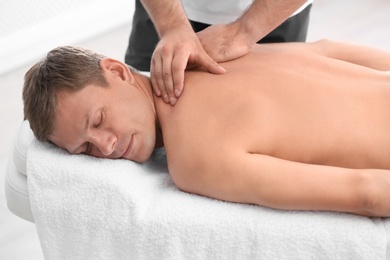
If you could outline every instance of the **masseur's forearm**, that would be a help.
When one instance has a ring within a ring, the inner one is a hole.
[[[288,18],[306,2],[306,0],[292,0],[288,1],[284,0],[255,0],[248,10],[239,19],[234,22],[239,26],[241,32],[243,32],[247,35],[249,42],[257,42],[282,23]]]
[[[160,38],[166,33],[174,29],[180,28],[184,28],[192,30],[192,28],[189,22],[182,6],[180,0],[141,0],[141,2],[147,11],[155,26]]]

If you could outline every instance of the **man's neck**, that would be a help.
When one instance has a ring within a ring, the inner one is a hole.
[[[158,118],[156,120],[156,137],[155,148],[160,148],[164,146],[162,133],[160,124]]]
[[[157,116],[153,89],[149,77],[143,75],[138,73],[134,73],[135,83],[138,87],[142,90],[149,100],[154,112],[155,118],[156,124],[155,122],[156,128],[156,139],[155,148],[159,148],[163,146],[163,141],[161,128],[159,120]]]

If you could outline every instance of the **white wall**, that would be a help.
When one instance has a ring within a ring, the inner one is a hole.
[[[49,0],[0,0],[0,75],[4,74],[41,57],[49,50],[60,45],[70,45],[82,41],[109,31],[125,24],[130,24],[134,11],[134,0]]]

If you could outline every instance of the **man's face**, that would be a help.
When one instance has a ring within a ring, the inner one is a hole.
[[[55,144],[67,150],[71,153],[83,153],[98,157],[111,158],[123,158],[139,162],[146,161],[150,156],[155,146],[156,139],[155,130],[155,115],[152,104],[143,91],[133,85],[129,85],[119,81],[117,82],[111,82],[109,87],[102,87],[90,85],[75,93],[60,92],[58,98],[58,108],[56,114],[56,121],[53,133],[49,136],[49,140]]]

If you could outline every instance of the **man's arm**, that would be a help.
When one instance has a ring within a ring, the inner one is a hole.
[[[329,57],[335,59],[341,60],[359,65],[381,71],[390,71],[390,52],[376,48],[372,47],[343,42],[322,39],[314,42],[308,43],[294,42],[296,43],[288,43],[291,52],[292,51],[296,50],[316,53],[320,55]],[[273,46],[280,45],[285,45],[285,43],[276,44],[272,44]]]
[[[390,172],[385,170],[372,170],[354,169],[299,163],[258,154],[241,153],[243,154],[236,154],[230,158],[225,158],[223,164],[214,164],[215,160],[207,160],[199,164],[194,163],[190,168],[177,174],[171,169],[172,177],[177,186],[185,191],[232,202],[255,204],[278,209],[293,210],[317,210],[347,212],[370,216],[390,216]]]
[[[256,42],[260,40],[283,22],[289,17],[307,1],[305,0],[293,0],[289,1],[281,0],[255,0],[245,13],[234,22],[227,24],[213,25],[198,33],[198,36],[205,50],[215,61],[219,62],[231,60],[246,55]]]
[[[226,71],[212,59],[208,55],[203,48],[197,36],[193,30],[187,18],[179,0],[141,0],[141,1],[151,18],[160,37],[160,41],[156,47],[152,57],[151,68],[151,79],[154,90],[158,96],[162,96],[165,102],[175,104],[176,100],[182,93],[184,82],[184,71],[188,63],[196,64],[205,67],[209,72],[219,74]]]
[[[376,48],[372,47],[359,45],[345,42],[341,42],[324,39],[318,41],[309,43],[289,43],[289,47],[292,51],[295,49],[299,50],[308,51],[332,58],[345,61],[377,70],[384,71],[390,71],[390,52]]]
[[[352,44],[347,43],[327,40],[322,40],[313,44],[317,44],[320,49],[322,49],[323,54],[329,57],[342,60],[374,69],[384,71],[390,71],[390,52],[371,47]]]

